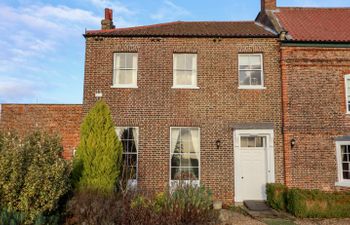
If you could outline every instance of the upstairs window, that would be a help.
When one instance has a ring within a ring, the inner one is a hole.
[[[136,53],[115,53],[114,56],[114,68],[113,83],[113,87],[124,88],[137,88],[137,72],[138,58],[138,54]]]
[[[197,88],[197,54],[174,54],[173,57],[173,88]]]
[[[350,74],[348,75],[346,75],[345,78],[345,86],[346,102],[346,111],[349,115],[350,113]]]
[[[263,88],[263,61],[262,54],[239,54],[238,58],[239,68],[239,88],[244,89],[256,89]]]

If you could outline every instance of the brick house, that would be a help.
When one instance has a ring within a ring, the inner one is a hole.
[[[65,157],[70,157],[79,140],[78,129],[81,119],[99,98],[103,98],[110,106],[118,135],[124,145],[124,158],[136,172],[130,181],[144,190],[161,191],[182,181],[204,185],[212,189],[215,197],[228,203],[250,200],[265,200],[265,183],[278,182],[295,187],[329,190],[343,190],[349,186],[350,142],[350,117],[348,119],[350,90],[350,74],[349,62],[350,30],[345,21],[350,19],[350,9],[277,8],[276,0],[261,0],[261,10],[255,22],[176,22],[128,28],[115,28],[112,19],[112,10],[106,9],[101,30],[93,30],[85,32],[86,52],[83,104],[74,106],[74,115],[66,123],[56,117],[56,112],[39,114],[35,111],[37,107],[45,111],[53,107],[2,105],[0,128],[14,128],[19,127],[23,130],[40,127],[61,132],[65,149]],[[70,129],[73,134],[73,138],[69,136]],[[52,124],[52,120],[61,121]]]
[[[257,16],[257,20],[275,30],[281,34],[281,68],[283,99],[283,122],[285,165],[285,182],[288,186],[312,189],[331,190],[349,189],[350,185],[350,106],[350,25],[350,8],[296,8],[273,7]]]

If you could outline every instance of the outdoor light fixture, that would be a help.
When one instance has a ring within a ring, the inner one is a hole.
[[[97,90],[95,93],[95,96],[98,100],[102,98],[103,95],[101,90]]]
[[[296,140],[293,138],[291,141],[291,147],[293,148],[296,144]]]
[[[217,140],[216,142],[216,146],[218,150],[221,146],[221,140]]]

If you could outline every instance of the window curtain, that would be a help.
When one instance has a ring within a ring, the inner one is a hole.
[[[198,161],[199,164],[200,162],[200,145],[199,134],[199,130],[197,129],[190,129],[191,136],[192,140],[192,142],[195,152],[196,158]],[[193,174],[195,174],[194,168],[191,168]],[[200,167],[200,163],[198,166],[198,171]]]
[[[132,128],[132,130],[134,141],[136,148],[137,152],[138,150],[138,141],[139,143],[138,138],[138,130],[136,128]]]
[[[199,131],[196,129],[190,129],[190,131],[192,142],[195,152],[196,155],[199,160],[200,149],[199,136]]]
[[[132,55],[132,62],[133,60],[132,64],[133,66],[132,70],[133,68],[132,72],[133,70],[132,75],[132,81],[135,85],[136,83],[137,76],[138,58],[138,53],[137,55],[136,53]]]
[[[175,151],[175,147],[180,138],[180,129],[175,128],[171,130],[171,153],[174,153]]]
[[[194,54],[192,56],[192,69],[191,67],[192,71],[192,85],[196,85],[197,83],[197,56],[198,55]]]

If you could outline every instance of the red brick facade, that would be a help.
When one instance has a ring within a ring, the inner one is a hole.
[[[170,178],[170,127],[193,127],[200,128],[200,182],[213,190],[216,198],[232,204],[234,197],[234,144],[233,135],[234,127],[262,123],[272,124],[274,130],[275,182],[285,183],[291,187],[327,190],[347,190],[334,184],[338,181],[335,138],[347,136],[350,140],[350,115],[346,113],[344,75],[350,74],[350,49],[341,43],[343,39],[333,39],[340,43],[316,44],[318,40],[331,41],[327,39],[313,39],[313,32],[298,35],[306,40],[292,40],[294,34],[277,22],[276,16],[285,16],[284,11],[289,13],[285,23],[299,14],[293,9],[276,10],[276,0],[264,0],[261,8],[268,11],[259,13],[257,20],[281,33],[280,40],[275,33],[254,22],[235,23],[195,22],[178,22],[123,29],[107,29],[86,32],[86,55],[83,105],[2,105],[0,129],[15,129],[22,133],[37,128],[60,133],[65,150],[64,156],[69,159],[79,140],[79,127],[83,117],[96,101],[96,93],[102,93],[104,99],[110,107],[116,127],[139,127],[138,170],[138,185],[141,189],[161,191],[168,187]],[[264,89],[254,90],[239,89],[238,58],[239,53],[261,53],[263,57]],[[198,89],[173,89],[173,53],[197,53]],[[137,88],[112,88],[113,81],[113,55],[117,52],[138,53]],[[317,26],[313,27],[318,14],[317,9],[312,9],[314,17],[309,22],[302,17],[294,21],[293,27],[298,27],[300,23],[306,23],[317,31]],[[217,139],[221,141],[220,149],[216,145]],[[328,10],[322,10],[322,15],[327,15]],[[345,8],[341,15],[349,13]],[[291,146],[292,139],[296,142],[295,146]]]
[[[201,139],[200,158],[200,182],[214,191],[216,197],[227,202],[232,202],[234,193],[233,132],[232,128],[235,124],[268,122],[273,123],[275,135],[275,154],[276,178],[279,183],[284,181],[282,141],[281,112],[281,83],[279,65],[279,42],[275,38],[257,39],[224,38],[219,41],[213,38],[164,38],[160,39],[144,38],[111,38],[96,39],[87,37],[84,92],[84,114],[88,111],[96,100],[95,91],[102,90],[103,98],[110,106],[116,126],[132,126],[139,127],[139,159],[138,184],[141,188],[151,190],[162,190],[169,185],[170,133],[170,127],[199,127]],[[265,90],[239,90],[238,85],[238,53],[262,53],[264,61],[264,76]],[[134,89],[111,88],[113,75],[113,52],[138,52],[138,88]],[[198,83],[199,89],[172,89],[173,75],[173,54],[178,52],[197,53],[198,61]],[[218,150],[215,144],[216,140],[221,140],[222,146]]]
[[[350,55],[350,48],[304,47],[291,47],[285,46],[281,48],[281,63],[283,92],[284,124],[284,138],[286,174],[286,182],[288,186],[313,189],[329,190],[342,189],[334,185],[338,181],[337,172],[336,149],[335,138],[350,135],[350,116],[346,114],[344,76],[349,73]],[[292,139],[296,139],[296,144],[292,149],[291,144]]]
[[[62,139],[62,144],[64,148],[63,156],[67,159],[71,159],[74,150],[79,143],[80,125],[82,121],[82,105],[56,105],[14,104],[2,104],[0,114],[0,127],[2,131],[15,131],[22,136],[37,129],[43,130],[52,134],[59,134]]]

